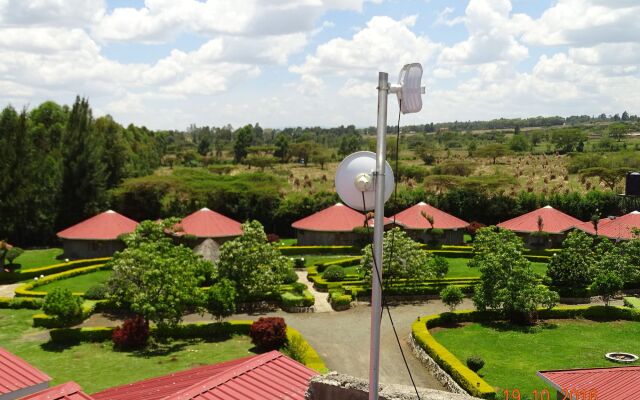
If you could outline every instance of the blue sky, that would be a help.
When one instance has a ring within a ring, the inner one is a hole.
[[[122,124],[135,123],[153,128],[182,129],[192,123],[212,125],[258,123],[266,127],[353,124],[367,127],[375,124],[377,71],[386,70],[394,81],[402,64],[415,61],[424,64],[423,82],[427,87],[423,111],[403,117],[404,124],[530,116],[640,112],[640,3],[634,0],[347,0],[0,0],[0,102],[18,107],[33,105],[48,99],[69,104],[77,94],[89,97],[96,115],[111,114]],[[397,112],[396,102],[392,99],[389,113]]]

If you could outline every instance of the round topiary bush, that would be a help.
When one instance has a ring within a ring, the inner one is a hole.
[[[485,361],[479,356],[475,355],[467,358],[466,363],[469,369],[470,369],[474,372],[478,372],[481,368],[482,369],[485,364]]]
[[[291,284],[297,282],[298,278],[298,276],[295,271],[296,270],[290,269],[288,269],[285,274],[283,283],[286,284]]]
[[[286,324],[283,318],[279,317],[262,317],[251,324],[249,335],[252,339],[252,343],[262,350],[273,350],[281,348],[287,342],[286,331]]]
[[[67,289],[58,288],[56,289],[46,295],[43,305],[43,311],[47,314],[57,317],[59,321],[65,324],[69,324],[79,319],[82,314],[81,299],[78,297],[73,295],[71,291]]]
[[[109,294],[109,290],[107,286],[103,284],[98,284],[91,287],[85,292],[84,296],[86,299],[97,300],[102,300],[107,298]]]
[[[303,269],[305,266],[305,259],[302,257],[298,258],[295,258],[294,261],[294,268],[301,269]]]
[[[337,265],[333,265],[328,267],[325,271],[323,275],[323,277],[326,281],[333,282],[337,282],[342,281],[344,280],[346,275],[343,268]]]

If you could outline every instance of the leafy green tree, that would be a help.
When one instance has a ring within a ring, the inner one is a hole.
[[[513,322],[520,323],[528,323],[535,318],[536,309],[540,306],[551,308],[558,301],[559,295],[544,286],[538,284],[538,278],[532,269],[531,265],[523,255],[524,246],[522,240],[513,232],[506,230],[498,230],[494,227],[478,229],[474,243],[473,258],[468,265],[481,271],[480,283],[476,285],[473,298],[474,303],[479,310],[491,309],[500,311]]]
[[[480,148],[475,152],[475,156],[480,157],[484,157],[493,159],[493,164],[497,164],[496,163],[497,158],[509,154],[509,149],[505,145],[501,144],[490,144]]]
[[[590,177],[597,177],[611,190],[615,190],[616,185],[623,179],[628,169],[629,168],[619,167],[610,168],[604,167],[590,167],[592,168],[587,168],[580,171],[580,175],[585,178]]]
[[[24,253],[24,251],[21,247],[14,246],[9,250],[7,251],[6,255],[6,259],[9,263],[9,265],[13,265],[14,260]]]
[[[341,137],[338,153],[340,156],[345,157],[350,154],[354,152],[358,151],[361,145],[361,137],[356,133],[351,133]]]
[[[106,181],[107,188],[117,187],[127,175],[127,163],[131,156],[130,151],[124,138],[123,127],[114,121],[111,116],[106,116],[97,118],[94,124],[96,134],[100,137],[104,144],[104,150],[102,156],[103,161],[105,165]]]
[[[233,147],[234,151],[234,160],[236,163],[240,163],[244,160],[248,153],[247,148],[252,145],[253,139],[253,128],[251,125],[247,125],[235,131],[235,139]]]
[[[74,296],[70,290],[65,288],[56,288],[48,293],[44,300],[43,307],[43,311],[48,315],[55,316],[61,322],[66,325],[77,321],[82,316],[82,302],[80,298],[76,296]]]
[[[198,152],[200,155],[205,156],[209,153],[211,146],[210,139],[207,137],[203,137],[198,144]]]
[[[245,162],[247,165],[256,167],[263,171],[267,168],[272,168],[273,164],[275,164],[277,160],[274,156],[268,155],[252,153],[245,158]]]
[[[331,160],[331,155],[330,150],[325,147],[321,146],[317,146],[313,151],[311,155],[311,160],[315,163],[320,165],[321,169],[324,169],[325,164]]]
[[[614,123],[609,126],[608,131],[609,136],[616,139],[619,143],[630,131],[630,127],[628,124],[622,123]],[[627,114],[627,118],[628,120],[628,116]]]
[[[421,245],[409,238],[406,232],[398,228],[394,228],[384,233],[383,242],[383,265],[377,265],[382,276],[383,285],[388,288],[392,286],[400,279],[410,280],[405,284],[410,285],[434,277],[433,264],[430,262],[431,254],[421,249]],[[371,282],[371,270],[373,266],[372,245],[370,244],[363,249],[363,256],[359,268],[360,274],[364,276],[367,281]]]
[[[178,221],[169,218],[162,223],[151,221],[143,221],[133,233],[123,238],[127,247],[124,251],[116,253],[110,262],[113,268],[113,272],[108,282],[111,294],[118,306],[127,306],[131,311],[144,317],[146,321],[151,321],[161,326],[174,326],[180,322],[185,312],[194,309],[199,309],[204,300],[199,285],[208,274],[214,280],[217,274],[211,264],[195,254],[188,247],[173,244],[172,239],[166,235],[165,230],[170,228]]]
[[[284,163],[288,162],[290,156],[289,151],[289,142],[287,138],[284,134],[279,134],[276,138],[275,145],[276,149],[273,155],[279,158],[280,162]]]
[[[529,151],[531,147],[531,143],[529,141],[525,136],[521,135],[515,135],[510,139],[509,144],[509,148],[513,151],[518,152],[522,152]]]
[[[289,147],[289,151],[292,157],[302,161],[305,167],[307,166],[313,154],[319,146],[315,142],[309,141],[304,141],[302,142],[292,143]]]
[[[556,149],[561,152],[564,153],[572,152],[581,142],[585,142],[587,139],[587,134],[579,128],[564,128],[562,129],[556,129],[552,131],[551,136],[551,143],[555,145]]]
[[[436,277],[442,279],[445,277],[449,270],[449,264],[446,258],[439,256],[435,256],[431,258],[432,268],[434,272]]]
[[[557,252],[552,258],[547,270],[547,274],[554,286],[573,288],[581,288],[590,284],[594,275],[594,269],[596,262],[596,258],[593,251],[594,241],[592,237],[581,231],[572,231],[567,236],[563,242],[561,251]]]
[[[617,272],[602,270],[597,274],[591,286],[591,290],[602,297],[604,302],[608,306],[612,297],[623,288],[624,284],[623,280]]]
[[[454,311],[456,307],[462,303],[464,299],[464,295],[462,291],[459,287],[452,285],[448,285],[439,293],[443,303],[449,307],[451,311]]]
[[[262,224],[256,220],[247,222],[242,225],[243,235],[221,245],[219,259],[216,264],[220,278],[226,278],[235,283],[239,300],[246,301],[256,299],[262,299],[267,295],[276,291],[279,285],[283,283],[287,273],[292,267],[290,259],[282,255],[276,247],[268,242]]]
[[[221,279],[210,288],[207,294],[206,309],[211,314],[219,321],[233,314],[236,310],[235,300],[237,295],[234,283],[227,279]]]
[[[416,155],[422,160],[425,165],[433,165],[436,159],[434,155],[433,150],[428,144],[422,143],[416,147],[414,151]]]

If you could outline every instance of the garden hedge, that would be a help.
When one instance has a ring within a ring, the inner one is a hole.
[[[32,323],[34,327],[42,327],[50,329],[55,328],[61,328],[65,325],[59,321],[55,316],[48,315],[43,313],[38,313],[40,314],[35,314],[32,318]],[[101,303],[105,303],[105,301],[98,301],[88,300],[82,303],[82,314],[80,318],[76,322],[81,322],[90,317],[94,313]]]
[[[43,301],[41,298],[29,297],[20,297],[14,298],[0,297],[0,308],[11,309],[39,309],[42,307]]]
[[[303,364],[309,368],[316,371],[320,373],[325,373],[329,371],[322,359],[316,351],[297,330],[289,326],[287,328],[287,339],[290,340],[294,337],[300,337],[304,343],[307,344],[307,350],[304,356],[304,360]]]
[[[640,310],[640,298],[634,297],[625,297],[623,299],[624,301],[624,305],[628,307]]]
[[[315,297],[306,289],[300,294],[292,292],[285,292],[281,294],[281,305],[283,309],[287,309],[299,307],[312,307],[315,303]]]
[[[330,292],[329,301],[333,309],[337,311],[342,311],[350,308],[352,300],[352,296],[343,292],[342,290],[337,290]]]
[[[0,272],[0,283],[12,283],[26,280],[43,275],[48,275],[62,272],[86,266],[104,263],[111,259],[109,257],[105,258],[84,259],[42,267],[40,267],[23,271],[7,272]]]
[[[343,254],[347,255],[352,254],[361,254],[361,248],[354,246],[279,246],[278,249],[283,255],[290,256],[296,255],[339,254]]]
[[[497,393],[485,381],[472,371],[432,337],[428,330],[430,328],[465,322],[485,322],[503,319],[499,312],[491,311],[474,311],[466,310],[432,315],[420,318],[412,324],[412,335],[418,345],[428,354],[462,387],[473,396],[489,399],[496,399]],[[610,306],[584,306],[572,307],[563,306],[550,309],[538,309],[538,317],[544,319],[569,319],[582,318],[599,321],[620,320],[640,321],[640,310]]]
[[[15,289],[15,293],[16,297],[45,297],[48,292],[31,290],[37,287],[59,280],[64,279],[97,271],[111,268],[110,264],[98,264],[85,267],[77,268],[43,277],[38,280],[23,284]],[[74,295],[81,296],[85,293],[79,292],[75,292]]]

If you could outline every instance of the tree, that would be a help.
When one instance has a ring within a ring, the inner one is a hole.
[[[361,136],[355,133],[351,133],[341,137],[338,153],[340,156],[345,157],[350,154],[357,151],[360,147],[361,143]]]
[[[487,227],[479,230],[474,241],[473,259],[469,263],[470,267],[479,269],[481,273],[480,282],[475,288],[473,299],[475,306],[481,311],[489,309],[500,311],[513,322],[520,323],[529,323],[534,319],[538,306],[553,307],[559,298],[558,294],[539,284],[538,279],[530,264],[523,255],[524,246],[521,239],[517,237],[515,233],[507,230],[498,230],[494,227]]]
[[[439,256],[434,256],[431,260],[433,270],[437,278],[442,279],[445,277],[449,270],[449,264],[446,258]]]
[[[272,168],[273,164],[276,163],[277,159],[270,155],[252,153],[248,155],[245,159],[245,163],[250,166],[254,166],[258,168],[262,171],[266,168]]]
[[[280,162],[284,163],[288,162],[290,156],[289,151],[289,142],[287,138],[284,134],[280,133],[276,138],[275,145],[276,149],[273,154],[276,157],[280,158]]]
[[[459,287],[452,285],[448,285],[440,292],[440,296],[444,304],[448,306],[452,312],[456,307],[462,303],[464,299],[464,295],[462,291]]]
[[[43,310],[46,314],[57,317],[59,321],[66,325],[74,322],[78,320],[82,314],[82,302],[80,298],[76,296],[74,296],[70,290],[65,288],[56,288],[47,294],[44,300],[43,306]]]
[[[624,283],[621,277],[615,271],[600,271],[596,276],[591,286],[591,290],[595,293],[601,296],[606,305],[608,306],[612,297],[620,290],[623,288]]]
[[[208,291],[207,296],[206,309],[211,314],[219,321],[233,314],[236,310],[235,300],[237,295],[234,283],[227,279],[222,279],[215,283]]]
[[[384,233],[383,244],[383,264],[377,266],[382,275],[384,287],[389,288],[400,279],[404,279],[409,280],[408,285],[412,283],[417,283],[429,278],[433,278],[435,274],[432,268],[430,261],[431,255],[423,250],[420,244],[409,238],[406,232],[396,227]],[[366,280],[370,282],[373,265],[372,247],[369,243],[363,250],[363,257],[360,263],[359,270]],[[391,250],[393,246],[393,253]]]
[[[305,167],[307,166],[310,160],[311,156],[317,147],[317,143],[310,141],[305,141],[301,142],[294,143],[289,146],[289,151],[291,155],[298,160],[302,161]]]
[[[248,301],[256,299],[262,299],[269,293],[276,291],[279,285],[283,283],[286,275],[292,268],[290,259],[282,255],[276,247],[268,243],[262,224],[256,220],[246,222],[242,225],[243,235],[221,245],[219,259],[216,264],[220,278],[225,278],[235,283],[238,298],[243,301]]]
[[[325,147],[321,146],[317,146],[313,151],[311,155],[311,160],[315,163],[319,164],[322,170],[323,168],[324,170],[324,166],[331,158],[331,154],[329,150]]]
[[[416,147],[414,151],[417,156],[423,161],[425,165],[430,165],[434,164],[435,160],[435,157],[431,148],[425,143],[424,143]]]
[[[608,131],[609,136],[616,139],[619,142],[628,134],[630,130],[630,126],[624,123],[614,123],[609,126]],[[628,120],[628,115],[627,118]]]
[[[509,144],[509,148],[513,151],[518,152],[522,152],[529,151],[531,147],[531,143],[529,141],[525,136],[521,135],[515,135],[510,139]]]
[[[251,125],[247,125],[241,128],[240,128],[234,133],[236,138],[233,146],[234,152],[234,160],[236,163],[240,163],[244,160],[248,153],[247,148],[252,145],[253,139],[253,128]]]
[[[198,153],[203,156],[206,156],[210,150],[211,146],[211,145],[210,141],[208,137],[203,137],[200,141],[198,145]]]
[[[490,144],[480,148],[475,152],[475,156],[491,158],[493,160],[493,164],[497,164],[496,163],[497,158],[507,155],[509,153],[509,149],[505,145],[501,144]]]
[[[554,286],[570,288],[583,288],[591,283],[593,278],[596,258],[593,252],[594,242],[592,237],[581,231],[576,230],[569,233],[563,242],[561,251],[557,252],[550,261],[547,271],[547,275]]]
[[[629,114],[626,110],[622,113],[621,120],[624,121],[628,121],[630,119]]]
[[[12,265],[16,258],[17,258],[24,253],[24,251],[21,247],[14,246],[9,250],[7,251],[6,255],[6,259],[9,263],[10,267]]]
[[[624,167],[616,167],[612,168],[602,167],[590,167],[592,168],[587,168],[580,171],[580,175],[585,178],[592,177],[598,177],[600,181],[604,183],[610,190],[615,190],[616,186],[625,175],[628,169]]]
[[[133,233],[123,238],[127,247],[124,251],[116,253],[110,262],[114,270],[108,282],[112,297],[118,306],[127,306],[131,311],[144,317],[147,322],[151,321],[161,326],[173,326],[179,323],[187,310],[199,309],[203,301],[203,295],[198,286],[208,274],[212,280],[216,278],[215,270],[209,262],[194,254],[191,249],[182,245],[174,245],[171,238],[166,235],[165,230],[172,228],[177,221],[172,218],[161,223],[150,221],[143,221]]]
[[[585,142],[587,139],[587,134],[579,128],[564,128],[562,129],[557,129],[552,131],[551,136],[551,143],[555,145],[556,149],[561,152],[564,153],[572,152],[580,142]]]

